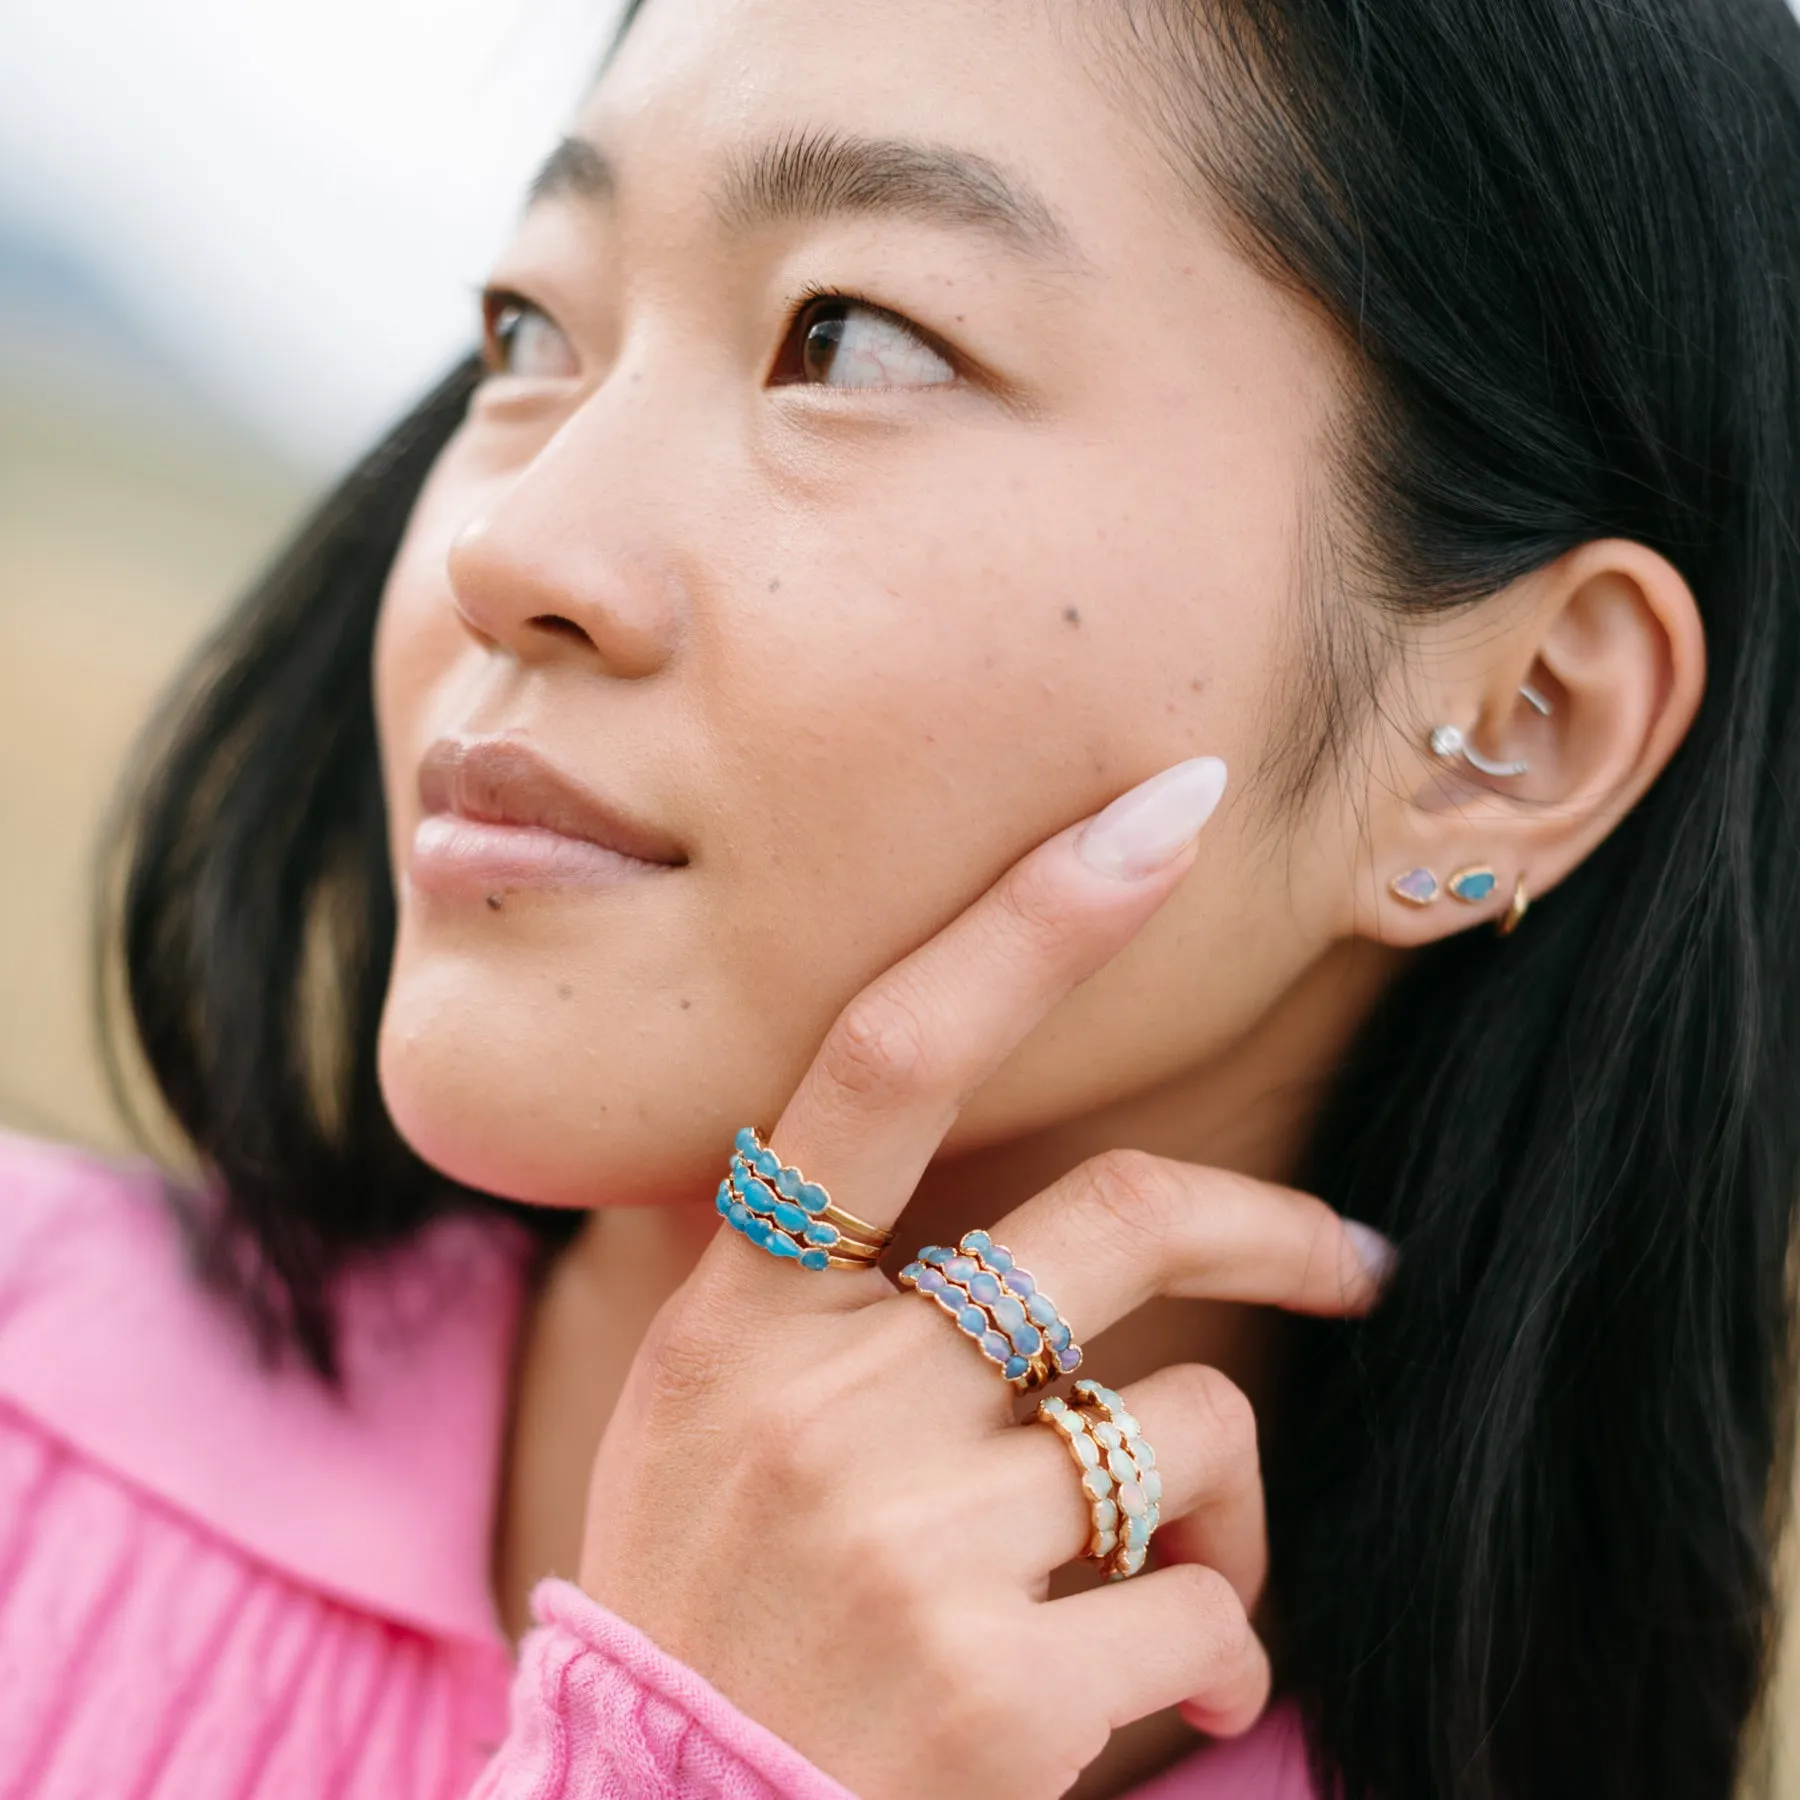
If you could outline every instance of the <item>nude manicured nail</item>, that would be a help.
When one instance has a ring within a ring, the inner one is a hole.
[[[1385,1286],[1398,1260],[1398,1250],[1391,1240],[1374,1228],[1359,1221],[1345,1219],[1342,1223],[1343,1230],[1377,1288]]]
[[[1200,757],[1171,766],[1116,799],[1087,823],[1075,842],[1077,854],[1087,866],[1104,875],[1126,881],[1142,879],[1165,867],[1197,834],[1214,811],[1227,783],[1226,764],[1216,757]]]

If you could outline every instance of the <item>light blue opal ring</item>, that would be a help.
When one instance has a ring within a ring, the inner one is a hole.
[[[1104,1450],[1094,1435],[1088,1414],[1054,1397],[1039,1402],[1034,1419],[1059,1432],[1076,1463],[1083,1492],[1091,1512],[1091,1534],[1084,1555],[1112,1575],[1119,1547],[1121,1515],[1117,1498],[1117,1482],[1106,1465]]]
[[[1081,1364],[1081,1352],[1054,1306],[1006,1250],[994,1244],[986,1232],[970,1232],[956,1248],[929,1244],[900,1272],[899,1281],[937,1302],[1020,1392],[1033,1392]]]
[[[745,1127],[737,1133],[727,1176],[717,1189],[715,1208],[733,1229],[773,1256],[816,1272],[832,1268],[867,1269],[875,1267],[894,1237],[834,1206],[826,1189],[805,1179],[796,1168],[782,1164],[752,1127]]]
[[[993,1242],[987,1232],[977,1230],[965,1234],[958,1245],[962,1254],[980,1266],[971,1290],[973,1297],[985,1301],[990,1292],[995,1293],[996,1322],[1011,1334],[1015,1316],[1022,1312],[1024,1329],[1042,1341],[1032,1355],[1041,1355],[1048,1366],[1042,1384],[1080,1368],[1084,1355],[1054,1302],[1038,1286],[1031,1274],[1018,1265],[1011,1252]]]
[[[1107,1572],[1114,1579],[1124,1579],[1144,1569],[1150,1542],[1159,1524],[1162,1481],[1154,1450],[1143,1437],[1138,1423],[1115,1390],[1085,1379],[1075,1384],[1076,1411],[1085,1416],[1086,1429],[1101,1451],[1103,1467],[1112,1480],[1118,1515],[1118,1541]]]
[[[917,1259],[900,1269],[898,1283],[935,1302],[1007,1380],[1024,1392],[1042,1382],[1033,1378],[1037,1367],[1032,1359],[1019,1353],[1005,1333],[997,1327],[990,1309],[974,1300],[965,1288],[954,1282],[931,1258],[941,1252],[946,1261],[956,1254],[939,1246],[927,1246]]]

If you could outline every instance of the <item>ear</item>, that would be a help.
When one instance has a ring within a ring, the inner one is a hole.
[[[1704,635],[1698,608],[1686,581],[1664,557],[1633,541],[1610,539],[1584,543],[1479,606],[1432,620],[1409,664],[1403,703],[1385,709],[1370,766],[1385,775],[1369,796],[1354,931],[1394,945],[1419,945],[1506,915],[1518,889],[1529,901],[1542,898],[1601,843],[1657,779],[1692,724],[1705,684]],[[1466,756],[1433,751],[1432,732],[1443,725],[1457,729],[1476,756],[1494,765],[1525,764],[1518,774],[1486,773]],[[1438,885],[1437,898],[1413,905],[1393,891],[1393,879],[1415,870],[1431,871]],[[1491,869],[1492,884],[1453,876]]]

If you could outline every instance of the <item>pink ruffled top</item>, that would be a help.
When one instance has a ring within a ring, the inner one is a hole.
[[[238,1321],[191,1280],[157,1175],[0,1133],[0,1800],[817,1800],[844,1800],[844,1788],[568,1581],[546,1578],[532,1594],[534,1626],[515,1655],[496,1618],[487,1573],[510,1359],[523,1293],[524,1234],[503,1222],[449,1219],[346,1284],[343,1399],[296,1369],[261,1368]],[[1316,1800],[1293,1715],[1278,1707],[1245,1739],[1204,1749],[1135,1792],[1134,1800]]]

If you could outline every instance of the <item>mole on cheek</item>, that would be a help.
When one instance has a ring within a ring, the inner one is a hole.
[[[1071,604],[1063,610],[1062,618],[1072,627],[1079,628],[1081,623],[1081,616],[1078,609]]]
[[[486,904],[489,910],[496,912],[502,911],[503,901],[502,896],[498,894],[488,894],[486,898]]]

